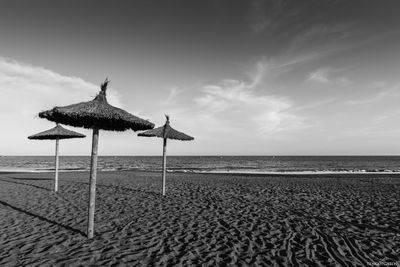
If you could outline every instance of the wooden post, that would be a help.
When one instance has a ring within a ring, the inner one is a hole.
[[[167,142],[167,138],[164,138],[163,141],[163,165],[162,182],[162,195],[165,196],[166,192],[166,154]]]
[[[55,153],[55,172],[54,191],[57,192],[58,190],[58,178],[59,162],[59,138],[56,138]]]
[[[99,129],[95,128],[93,129],[92,146],[91,162],[90,177],[89,202],[88,209],[88,213],[87,234],[88,238],[93,238],[94,234],[94,225],[95,203],[96,183],[97,167],[97,163],[98,145]]]

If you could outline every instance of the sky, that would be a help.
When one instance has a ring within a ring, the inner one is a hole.
[[[0,133],[0,155],[54,155],[54,141],[28,141],[27,136],[55,127],[54,123],[38,117],[40,111],[93,99],[99,90],[100,83],[107,77],[111,80],[108,91],[108,103],[161,126],[165,120],[164,114],[170,115],[171,126],[196,138],[191,142],[169,141],[168,155],[400,155],[400,21],[398,0],[292,0],[195,1],[191,0],[85,1],[32,1],[12,0],[0,2],[0,120],[2,125]],[[138,137],[136,132],[130,130],[123,132],[100,131],[99,144],[99,155],[160,155],[162,151],[162,139]],[[69,129],[88,135],[85,139],[63,140],[60,145],[60,155],[90,155],[91,143],[91,130],[65,126]]]

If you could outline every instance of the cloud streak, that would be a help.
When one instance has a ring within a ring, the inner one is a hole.
[[[294,125],[299,126],[301,119],[288,111],[293,105],[288,99],[271,95],[256,95],[254,91],[255,84],[243,82],[235,80],[226,80],[216,85],[208,85],[201,88],[203,95],[195,99],[195,102],[199,108],[215,116],[217,120],[222,121],[238,130],[253,131],[254,128],[259,134],[266,135],[290,129]]]
[[[384,99],[385,98],[392,95],[397,92],[400,87],[400,85],[396,85],[386,90],[380,92],[376,94],[366,98],[355,100],[351,100],[347,101],[347,104],[352,105],[358,105],[369,104],[377,102]]]
[[[45,68],[19,62],[13,60],[0,57],[0,86],[3,97],[0,98],[0,118],[3,124],[8,126],[2,132],[2,140],[18,140],[19,146],[15,148],[13,143],[3,143],[3,147],[9,147],[8,151],[13,151],[14,154],[24,155],[28,152],[23,150],[24,147],[35,146],[39,144],[28,142],[26,137],[36,131],[44,130],[52,126],[47,120],[36,120],[38,112],[55,107],[90,100],[99,92],[99,86],[77,77],[66,76]],[[117,92],[111,90],[108,97],[110,104],[121,107],[120,97]]]
[[[192,99],[193,103],[189,106],[181,101],[179,104],[181,108],[175,108],[175,105],[171,105],[168,112],[174,117],[178,118],[182,126],[187,129],[197,128],[197,134],[204,138],[218,137],[221,140],[225,140],[223,136],[227,134],[237,136],[257,135],[262,138],[266,137],[275,138],[277,134],[305,127],[304,118],[295,114],[293,109],[294,104],[290,99],[283,96],[268,94],[265,90],[268,86],[268,81],[275,73],[280,71],[282,65],[273,62],[264,60],[255,64],[246,81],[234,79],[226,79],[212,84],[208,84],[198,87],[198,94]],[[172,91],[171,94],[176,95]]]
[[[99,85],[94,84],[77,77],[65,76],[45,68],[39,66],[35,66],[0,57],[0,85],[3,91],[5,91],[8,99],[2,98],[1,102],[5,106],[12,109],[13,103],[20,103],[26,107],[50,108],[56,105],[67,105],[75,102],[88,101],[98,93],[99,89]],[[108,98],[110,103],[117,106],[122,106],[117,91],[109,91]]]
[[[328,77],[328,70],[326,69],[321,69],[310,73],[307,78],[307,81],[310,81],[320,83],[329,83],[330,81]]]

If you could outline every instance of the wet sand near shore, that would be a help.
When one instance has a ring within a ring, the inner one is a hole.
[[[99,172],[98,177],[95,222],[95,238],[88,240],[85,236],[87,215],[88,181],[89,174],[85,172],[72,172],[60,173],[60,188],[58,193],[53,193],[53,173],[0,173],[0,266],[176,266],[366,266],[370,263],[381,262],[391,263],[400,261],[400,175],[369,174],[361,175],[242,175],[167,173],[167,197],[160,196],[161,173],[154,172],[126,171],[122,172]]]

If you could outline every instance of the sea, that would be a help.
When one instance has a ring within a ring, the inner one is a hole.
[[[207,173],[234,173],[257,174],[281,174],[344,173],[400,173],[400,156],[168,156],[167,161],[167,172],[174,172]],[[98,159],[98,170],[103,171],[137,170],[152,171],[160,171],[162,167],[162,156],[100,156]],[[0,156],[0,172],[49,172],[54,171],[54,156]],[[59,171],[88,171],[90,167],[90,156],[60,156]]]

